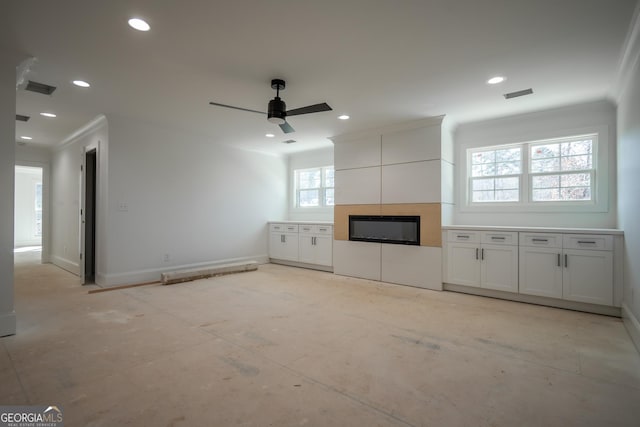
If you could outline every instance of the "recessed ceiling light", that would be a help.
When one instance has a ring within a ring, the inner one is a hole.
[[[502,82],[507,78],[500,76],[496,76],[492,78],[491,78],[486,82],[489,84],[497,84]]]
[[[90,87],[90,84],[85,81],[81,80],[74,80],[73,83],[74,85],[85,88]]]
[[[27,136],[21,136],[20,138],[24,140],[31,140],[34,138]]]
[[[271,133],[268,133],[264,135],[267,136],[265,137],[271,138],[275,137],[275,135]]]
[[[351,117],[348,115],[341,115],[337,117],[339,118],[337,119],[343,120],[347,120]]]
[[[132,18],[128,20],[128,24],[133,28],[139,31],[145,31],[145,32],[150,30],[150,27],[148,23],[141,19],[137,18]]]
[[[53,113],[45,112],[41,112],[40,115],[46,117],[50,118],[54,118],[58,116],[57,115]]]

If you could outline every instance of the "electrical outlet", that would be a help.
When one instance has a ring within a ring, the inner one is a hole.
[[[164,254],[163,261],[165,263],[169,263],[170,261],[170,254]]]
[[[120,201],[118,204],[118,211],[125,212],[129,211],[128,210],[128,203],[126,202]]]

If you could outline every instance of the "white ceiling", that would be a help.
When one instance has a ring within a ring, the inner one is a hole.
[[[141,0],[4,0],[0,6],[0,45],[37,59],[26,78],[58,87],[51,97],[17,90],[17,113],[31,116],[29,123],[16,122],[16,141],[22,134],[34,137],[31,143],[53,146],[99,114],[116,114],[205,135],[208,140],[266,152],[285,153],[331,145],[326,137],[444,113],[457,123],[538,110],[607,97],[616,79],[620,56],[637,0],[281,0],[193,0],[171,1]],[[292,117],[288,121],[298,132],[286,135],[260,115],[208,105],[209,100],[263,111],[274,94],[269,80],[282,77],[288,84],[282,95],[289,109],[326,101],[335,111]],[[145,34],[127,27],[127,19],[134,16],[146,19],[152,28]],[[535,94],[506,101],[502,94],[531,87]],[[485,80],[495,75],[507,76],[505,83],[488,86]],[[83,90],[69,83],[75,79],[88,80],[93,86]],[[59,116],[53,120],[38,116],[41,111],[52,111]],[[342,112],[352,116],[347,122],[336,119]],[[299,142],[289,145],[279,142],[291,137]],[[266,132],[276,133],[276,138],[266,139]]]

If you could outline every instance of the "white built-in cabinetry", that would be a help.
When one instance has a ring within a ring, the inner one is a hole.
[[[299,252],[298,231],[298,224],[270,224],[270,235],[269,256],[276,259],[293,261],[297,261]]]
[[[504,291],[518,292],[518,258],[517,233],[511,232],[476,231],[463,231],[449,230],[447,238],[449,242],[447,246],[448,276],[452,283]]]
[[[526,294],[561,298],[574,301],[605,305],[613,305],[613,235],[584,235],[566,234],[520,233],[520,292]]]
[[[595,306],[620,307],[622,282],[622,232],[612,229],[609,235],[605,230],[565,230],[555,229],[551,230],[511,229],[499,227],[485,229],[472,227],[458,229],[447,227],[443,234],[445,244],[444,275],[445,289],[454,290],[590,311],[617,314],[613,311],[600,310]]]
[[[299,263],[312,268],[330,270],[333,263],[333,225],[321,223],[297,223],[279,222],[269,224],[269,256],[272,262],[295,265]]]

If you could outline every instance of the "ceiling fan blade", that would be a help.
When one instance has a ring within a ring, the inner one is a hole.
[[[285,121],[284,123],[279,125],[283,132],[286,133],[292,133],[296,131]]]
[[[245,111],[262,114],[266,114],[265,112],[249,109],[219,103],[211,102],[208,104],[212,105],[217,106],[234,109],[238,110]]]
[[[308,106],[295,109],[286,111],[286,116],[292,116],[304,114],[320,112],[326,111],[330,111],[333,109],[326,103],[317,104]]]

